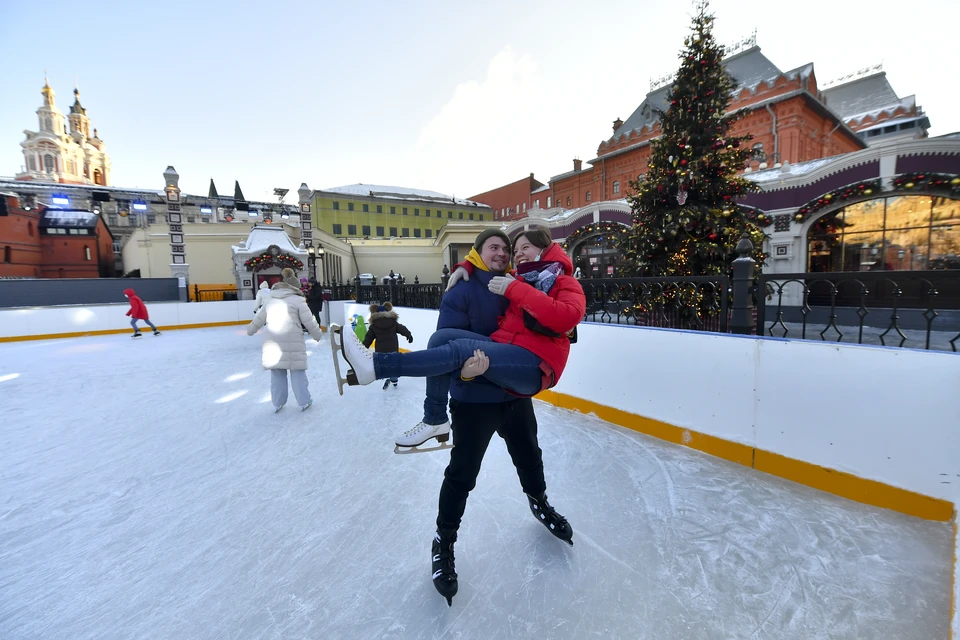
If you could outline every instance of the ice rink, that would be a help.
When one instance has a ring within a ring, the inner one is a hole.
[[[0,639],[159,639],[426,638],[862,639],[947,638],[953,544],[951,524],[925,521],[838,498],[582,415],[537,402],[549,500],[573,525],[575,547],[556,540],[530,513],[502,441],[494,437],[455,546],[460,590],[449,608],[430,581],[430,546],[446,452],[400,456],[393,453],[392,434],[415,424],[421,416],[423,381],[403,378],[398,389],[352,388],[337,396],[327,339],[311,348],[309,377],[315,405],[303,413],[292,402],[277,415],[269,404],[269,374],[260,368],[261,336],[246,337],[243,327],[173,331],[134,340],[125,335],[0,344]]]

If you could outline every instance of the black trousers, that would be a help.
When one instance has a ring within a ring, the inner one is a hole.
[[[537,422],[531,398],[523,398],[511,402],[496,404],[462,403],[451,400],[451,427],[453,432],[454,444],[440,492],[437,525],[442,528],[458,530],[464,512],[469,492],[474,489],[484,455],[494,432],[498,433],[505,442],[524,492],[534,496],[541,496],[546,490],[541,452],[537,437]]]

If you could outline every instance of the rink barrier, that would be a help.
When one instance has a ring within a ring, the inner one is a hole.
[[[0,343],[8,342],[29,341],[109,335],[124,334],[132,334],[132,327],[122,329],[100,330],[64,333],[0,337]],[[168,331],[186,329],[213,328],[218,327],[247,325],[250,321],[231,321],[177,325],[156,325],[161,332]],[[152,333],[148,325],[141,325],[141,331]]]
[[[602,420],[669,442],[687,447],[772,475],[855,501],[934,521],[948,522],[954,519],[954,503],[857,476],[691,430],[563,393],[547,390],[535,397],[560,408],[593,415]]]

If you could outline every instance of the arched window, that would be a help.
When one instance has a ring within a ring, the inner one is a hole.
[[[29,171],[35,171],[36,169],[36,163],[34,158],[31,154],[27,159],[27,166]]]
[[[546,199],[546,205],[548,209],[551,208],[551,198],[549,195]]]
[[[56,173],[56,165],[54,157],[49,154],[43,155],[44,165],[44,170],[48,173]]]
[[[616,179],[613,183],[613,187],[612,191],[615,195],[620,193],[620,181]]]
[[[99,169],[93,171],[93,180],[96,185],[104,185],[103,175]]]
[[[87,262],[91,260],[91,251],[89,246],[85,245],[84,248],[84,258]]]
[[[808,272],[930,270],[960,269],[960,200],[933,196],[893,196],[866,201],[847,206],[816,220],[808,232]]]
[[[45,131],[52,132],[53,128],[52,121],[50,117],[45,117],[43,120],[43,128]]]
[[[571,206],[572,202],[572,197],[568,195],[566,199],[566,206]]]
[[[592,198],[591,192],[589,191],[587,191],[585,195],[585,198],[586,202],[591,202]]]
[[[12,263],[12,251],[10,246],[4,246],[4,263]]]
[[[28,222],[28,233],[29,237],[34,237],[34,230],[32,222]]]

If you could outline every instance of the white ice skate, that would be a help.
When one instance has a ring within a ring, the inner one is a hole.
[[[373,360],[373,351],[363,346],[359,339],[353,331],[348,331],[345,337],[341,326],[331,323],[331,345],[339,393],[343,396],[343,385],[366,385],[375,381],[375,370]],[[349,367],[345,378],[341,373],[337,354],[339,349]]]
[[[422,453],[452,448],[453,445],[449,442],[450,422],[446,420],[443,424],[431,425],[421,422],[411,429],[398,436],[395,441],[395,454]],[[433,437],[437,440],[437,445],[428,447],[421,446]]]

